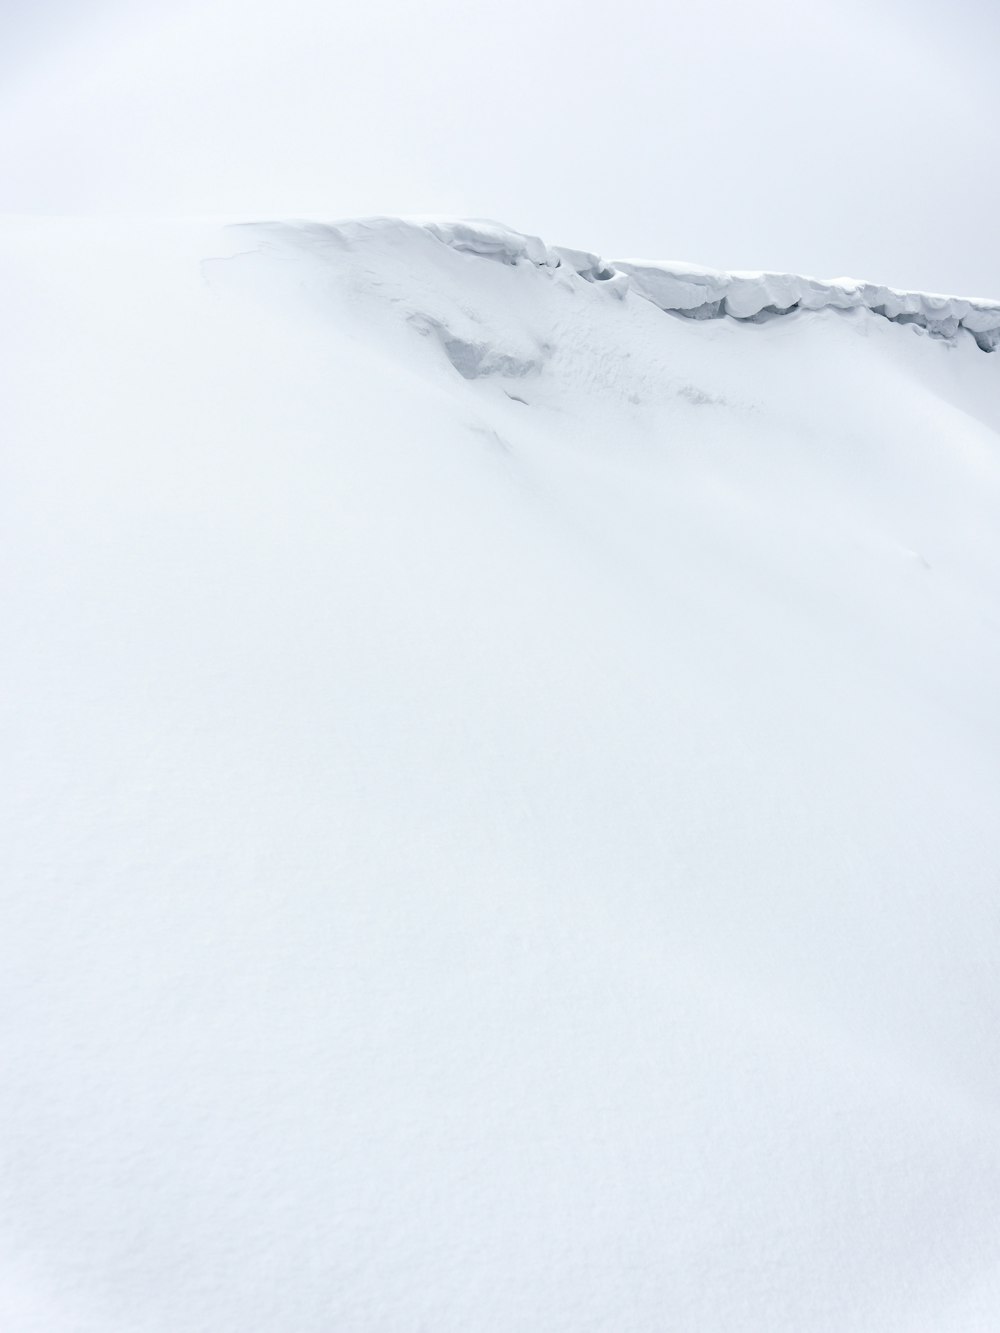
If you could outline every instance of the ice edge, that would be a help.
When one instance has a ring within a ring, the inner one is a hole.
[[[336,224],[330,229],[345,235],[362,230],[401,227],[418,227],[453,249],[508,264],[528,263],[543,269],[568,268],[585,281],[605,284],[621,297],[629,290],[669,314],[699,320],[729,317],[742,322],[760,322],[800,310],[863,309],[893,322],[914,325],[935,337],[950,340],[965,330],[983,351],[992,352],[1000,345],[1000,301],[898,290],[887,286],[846,278],[827,280],[785,273],[720,271],[675,261],[621,260],[607,261],[589,252],[548,245],[540,239],[489,220],[418,217],[410,218],[375,218]]]

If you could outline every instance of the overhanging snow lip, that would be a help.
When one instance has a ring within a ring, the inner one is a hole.
[[[327,223],[308,222],[260,223],[262,229],[316,232],[332,243],[360,244],[373,232],[423,235],[473,260],[484,259],[512,266],[527,264],[541,270],[567,272],[620,298],[630,290],[668,314],[695,319],[729,318],[756,323],[801,311],[861,309],[892,322],[911,324],[942,340],[954,339],[961,331],[969,334],[984,352],[1000,348],[1000,301],[903,290],[852,278],[820,279],[805,275],[760,271],[724,271],[683,262],[634,259],[607,261],[592,252],[549,245],[540,238],[489,219],[448,217],[438,215],[370,216]]]
[[[1000,301],[901,290],[853,278],[819,279],[804,275],[768,272],[722,271],[681,262],[632,259],[607,261],[589,252],[549,246],[539,239],[491,221],[413,218],[413,222],[430,230],[439,240],[455,248],[512,263],[527,261],[544,268],[568,267],[589,282],[627,279],[629,289],[668,313],[706,318],[726,316],[742,321],[756,322],[800,310],[863,309],[894,322],[915,324],[938,338],[952,338],[964,329],[984,351],[994,351],[1000,344]]]
[[[632,290],[665,311],[696,318],[727,316],[747,322],[800,310],[861,309],[894,322],[914,324],[941,338],[951,338],[964,329],[985,352],[995,350],[1000,342],[1000,302],[902,290],[851,278],[824,280],[803,275],[763,272],[727,272],[667,261],[617,260],[614,267],[630,277]]]

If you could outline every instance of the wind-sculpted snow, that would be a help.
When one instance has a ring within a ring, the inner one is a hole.
[[[940,339],[952,339],[966,331],[983,351],[994,351],[1000,343],[1000,302],[897,290],[878,284],[846,278],[827,280],[788,274],[760,272],[730,273],[678,262],[634,260],[608,262],[588,252],[547,245],[539,239],[493,222],[432,219],[407,221],[387,218],[337,224],[321,229],[329,243],[356,244],[367,235],[411,233],[419,228],[454,250],[511,265],[524,264],[550,271],[568,271],[588,282],[604,282],[620,297],[629,289],[667,313],[699,320],[727,317],[751,323],[800,311],[865,311],[894,322],[911,325]],[[305,226],[302,233],[316,235],[317,228]]]
[[[605,261],[486,223],[428,219],[240,226],[31,220],[1,226],[3,596],[0,899],[0,1331],[20,1333],[994,1333],[1000,1326],[1000,896],[1000,357],[987,355],[995,307],[848,284]]]
[[[629,276],[634,290],[665,311],[695,319],[729,316],[739,320],[757,321],[802,310],[863,310],[898,323],[910,324],[936,337],[950,339],[965,330],[983,351],[994,351],[1000,341],[1000,302],[908,292],[846,278],[832,281],[776,273],[726,273],[683,264],[631,261],[617,263],[616,270]]]

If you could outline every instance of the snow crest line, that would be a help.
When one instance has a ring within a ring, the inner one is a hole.
[[[983,351],[992,352],[1000,345],[1000,301],[905,291],[849,278],[823,280],[801,275],[763,272],[726,272],[675,261],[624,260],[611,262],[589,252],[548,246],[541,239],[490,221],[419,218],[408,220],[386,218],[341,225],[373,227],[419,226],[450,248],[508,264],[529,263],[543,269],[569,268],[587,282],[603,282],[620,297],[630,290],[671,315],[700,320],[727,316],[743,322],[759,322],[800,310],[863,309],[893,322],[911,324],[940,339],[953,339],[964,329]]]

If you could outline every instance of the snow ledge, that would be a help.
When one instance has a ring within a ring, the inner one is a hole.
[[[439,240],[454,249],[510,264],[529,263],[548,269],[568,268],[584,281],[605,283],[620,297],[629,289],[667,313],[697,320],[727,317],[742,321],[758,322],[800,310],[863,309],[893,322],[915,325],[936,338],[952,339],[965,330],[983,351],[991,352],[1000,347],[1000,301],[906,291],[848,278],[825,280],[793,274],[761,272],[724,272],[680,262],[635,260],[606,261],[588,252],[548,246],[537,237],[522,234],[493,221],[429,219],[413,219]]]

